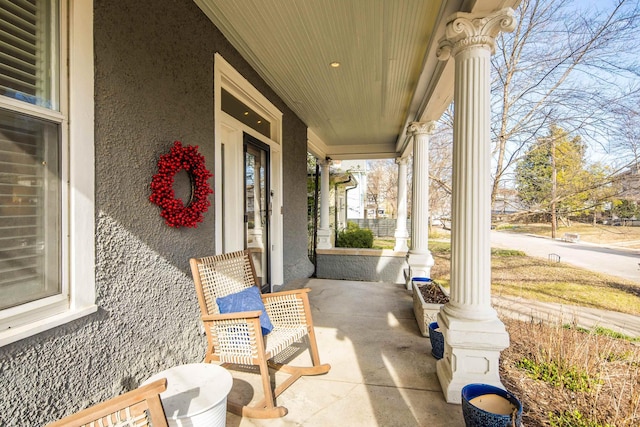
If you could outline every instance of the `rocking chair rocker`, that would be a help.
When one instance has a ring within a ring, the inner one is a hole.
[[[330,370],[330,365],[320,362],[308,297],[309,288],[261,295],[256,304],[263,304],[273,328],[267,335],[263,335],[260,318],[265,320],[262,307],[249,307],[247,311],[221,313],[219,299],[240,298],[249,291],[259,294],[254,266],[250,252],[247,250],[189,260],[208,341],[205,362],[220,361],[225,368],[231,365],[253,365],[259,367],[265,397],[251,406],[238,404],[228,400],[228,409],[235,414],[252,418],[275,418],[284,416],[289,411],[284,407],[275,405],[275,399],[301,376],[325,374]],[[298,367],[277,363],[271,359],[280,354],[289,354],[286,350],[307,336],[313,367]],[[288,378],[272,390],[271,386],[269,368],[288,374]]]

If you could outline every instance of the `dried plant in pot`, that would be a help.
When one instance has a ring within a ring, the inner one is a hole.
[[[429,323],[437,321],[437,315],[443,305],[449,301],[449,296],[446,290],[441,286],[435,282],[430,280],[426,281],[421,281],[413,280],[413,308],[417,323],[423,336],[429,337]]]

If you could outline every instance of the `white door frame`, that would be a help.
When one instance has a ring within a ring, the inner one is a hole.
[[[270,227],[271,232],[270,236],[271,254],[270,258],[271,286],[283,284],[283,264],[282,153],[281,137],[282,133],[282,113],[219,54],[214,55],[214,120],[215,164],[214,168],[215,208],[215,246],[216,254],[244,249],[244,186],[243,133],[248,133],[270,147],[270,166],[271,188],[274,194]],[[221,110],[221,92],[223,88],[235,97],[271,123],[271,138],[266,137]],[[224,146],[224,166],[223,161],[223,144]]]

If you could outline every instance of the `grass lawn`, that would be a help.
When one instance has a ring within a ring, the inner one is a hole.
[[[500,356],[500,377],[505,387],[517,396],[523,404],[523,425],[530,427],[626,427],[637,426],[640,419],[640,348],[637,341],[618,337],[609,330],[584,331],[579,328],[566,328],[562,325],[553,325],[537,322],[504,319],[512,344]],[[596,273],[567,265],[530,257],[519,251],[494,249],[492,253],[492,294],[521,296],[528,299],[591,307],[640,315],[640,285],[614,277]],[[451,250],[448,242],[430,241],[429,245],[435,260],[431,276],[440,283],[449,283]]]
[[[578,233],[582,241],[599,244],[623,244],[627,247],[633,247],[640,248],[640,227],[621,226],[598,225],[574,223],[569,227],[559,226],[556,237],[561,238],[564,233]],[[514,232],[532,234],[551,237],[551,228],[550,224],[499,224],[496,228],[499,230],[508,230]]]
[[[537,322],[504,319],[512,344],[500,355],[500,377],[505,386],[523,402],[523,425],[530,427],[636,427],[640,418],[640,347],[637,339],[631,340],[604,329],[591,331]],[[515,250],[492,249],[492,293],[498,295],[510,295],[535,300],[582,306],[640,315],[640,284],[564,264],[526,256],[523,252]],[[610,231],[597,230],[600,227],[581,226],[570,230],[561,229],[560,233],[567,232],[580,233],[581,239],[601,243],[640,240],[640,228],[609,227]],[[449,241],[442,240],[429,240],[429,247],[435,260],[430,276],[444,286],[449,286],[451,249]],[[545,226],[531,226],[514,230],[536,234],[551,233]],[[374,244],[394,246],[392,237],[387,242]],[[619,234],[629,231],[623,238]]]
[[[526,256],[523,252],[511,250],[492,249],[492,293],[499,295],[506,295],[541,301],[604,309],[636,315],[640,315],[640,284],[616,277],[598,273],[561,263],[551,263],[543,259]],[[579,233],[582,240],[605,243],[640,240],[640,227],[593,226],[580,224],[569,228],[560,228],[559,234],[566,232]],[[435,260],[431,273],[432,278],[445,287],[449,287],[450,273],[450,244],[446,239],[448,235],[436,235],[429,242],[429,247]],[[517,225],[514,231],[542,235],[550,235],[550,227],[546,224]],[[374,241],[374,247],[393,249],[395,238],[379,238]]]
[[[528,299],[597,308],[632,314],[640,316],[640,285],[620,278],[597,273],[560,263],[551,263],[543,259],[529,257],[518,251],[508,250],[492,250],[492,293],[499,295],[510,295]],[[431,272],[432,277],[444,286],[448,286],[450,277],[450,243],[438,241],[429,243],[435,262]]]

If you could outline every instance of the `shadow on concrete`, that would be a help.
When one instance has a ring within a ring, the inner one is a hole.
[[[432,356],[429,340],[421,335],[412,310],[412,296],[402,285],[382,283],[312,279],[306,282],[290,284],[286,287],[311,287],[310,298],[321,360],[332,365],[331,371],[325,375],[301,378],[278,398],[278,404],[288,408],[288,415],[278,420],[261,420],[241,419],[228,413],[227,423],[234,426],[291,425],[317,426],[338,425],[363,426],[463,426],[464,422],[460,405],[446,404],[436,374],[436,361]],[[311,363],[307,352],[292,359],[292,364],[303,365]]]

